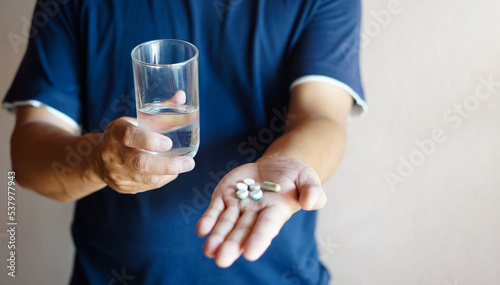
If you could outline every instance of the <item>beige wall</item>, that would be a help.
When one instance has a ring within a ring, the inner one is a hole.
[[[500,132],[500,86],[483,87],[484,80],[500,81],[500,2],[483,0],[403,0],[397,1],[369,0],[364,2],[362,69],[366,92],[371,110],[367,118],[351,122],[345,159],[337,173],[325,186],[329,194],[329,203],[320,215],[318,234],[322,256],[335,277],[333,284],[342,285],[389,284],[431,284],[436,285],[499,284],[500,276]],[[4,231],[0,235],[0,284],[63,284],[67,282],[71,267],[73,251],[69,233],[73,204],[59,204],[19,188],[17,214],[18,276],[14,279],[6,276],[7,239]],[[0,1],[0,49],[1,59],[0,94],[5,94],[23,53],[16,53],[6,36],[10,31],[20,35],[24,17],[31,17],[32,1]],[[3,134],[0,138],[0,182],[6,188],[9,163],[9,137],[14,117],[0,111],[0,127]],[[0,223],[6,223],[5,189],[1,194]],[[425,154],[415,141],[428,147]],[[459,105],[465,105],[462,115],[457,112]]]

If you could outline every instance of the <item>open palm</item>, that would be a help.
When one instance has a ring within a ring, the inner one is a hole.
[[[219,183],[214,191],[210,205],[198,223],[197,231],[200,236],[206,236],[210,234],[205,244],[204,252],[209,257],[215,257],[216,264],[221,267],[228,267],[243,253],[246,259],[253,261],[258,259],[270,245],[273,238],[277,235],[284,224],[294,213],[301,209],[310,210],[322,208],[327,200],[319,178],[313,169],[296,159],[289,157],[275,157],[254,163],[245,164],[229,172]],[[241,200],[236,197],[235,185],[247,178],[253,178],[258,184],[267,181],[281,184],[281,192],[274,192],[264,191],[264,197],[260,200],[256,201],[249,198]]]

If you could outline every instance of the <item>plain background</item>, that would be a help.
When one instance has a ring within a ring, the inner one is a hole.
[[[489,98],[477,99],[476,90],[484,79],[500,82],[500,1],[470,0],[370,0],[364,2],[362,57],[362,73],[370,110],[368,117],[350,122],[348,145],[343,162],[337,173],[324,185],[329,194],[328,206],[321,211],[317,234],[323,260],[332,273],[335,285],[398,284],[454,285],[477,284],[488,285],[500,284],[500,102],[500,86],[492,87]],[[73,247],[70,237],[70,226],[74,204],[57,203],[17,187],[17,278],[8,277],[6,272],[7,236],[3,229],[0,233],[0,284],[67,284],[72,265]],[[21,60],[25,45],[16,53],[7,36],[8,32],[22,35],[23,19],[30,19],[34,1],[0,1],[0,94],[5,94]],[[0,223],[7,223],[7,173],[10,169],[9,140],[15,118],[6,112],[0,111],[0,179],[2,187],[0,209]],[[291,277],[299,271],[306,272],[309,268],[297,266],[284,277]],[[436,131],[441,133],[439,142],[429,143]],[[428,148],[425,154],[420,149],[417,142],[425,142]],[[461,115],[456,113],[460,105],[466,105]],[[284,284],[294,284],[291,278],[284,278]],[[489,90],[480,86],[481,95]]]

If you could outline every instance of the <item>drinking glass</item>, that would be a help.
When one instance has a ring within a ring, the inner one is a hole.
[[[134,48],[131,53],[134,77],[138,125],[145,129],[165,135],[172,140],[172,148],[164,152],[150,152],[162,156],[177,156],[186,155],[194,157],[199,147],[199,98],[198,75],[198,50],[193,44],[181,40],[169,39],[163,39],[143,43]]]

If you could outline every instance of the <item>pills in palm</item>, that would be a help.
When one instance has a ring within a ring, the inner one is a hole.
[[[247,178],[243,181],[246,185],[251,186],[251,185],[256,183],[255,182],[254,180],[250,178]]]
[[[236,189],[237,191],[242,190],[248,190],[248,185],[244,183],[237,183],[236,185]]]
[[[281,190],[281,186],[279,184],[267,181],[262,182],[262,184],[256,183],[254,179],[246,178],[242,182],[236,184],[236,195],[238,199],[245,199],[249,196],[254,200],[259,200],[263,198],[263,190],[277,192]]]
[[[258,189],[258,190],[251,191],[250,193],[251,199],[255,200],[259,200],[262,199],[263,195],[263,194],[262,190]]]
[[[266,181],[264,181],[261,185],[261,189],[264,190],[270,191],[277,192],[281,190],[281,186],[278,184],[272,182]]]
[[[238,190],[236,193],[236,195],[238,199],[246,199],[249,195],[249,191],[245,189],[246,190]]]

